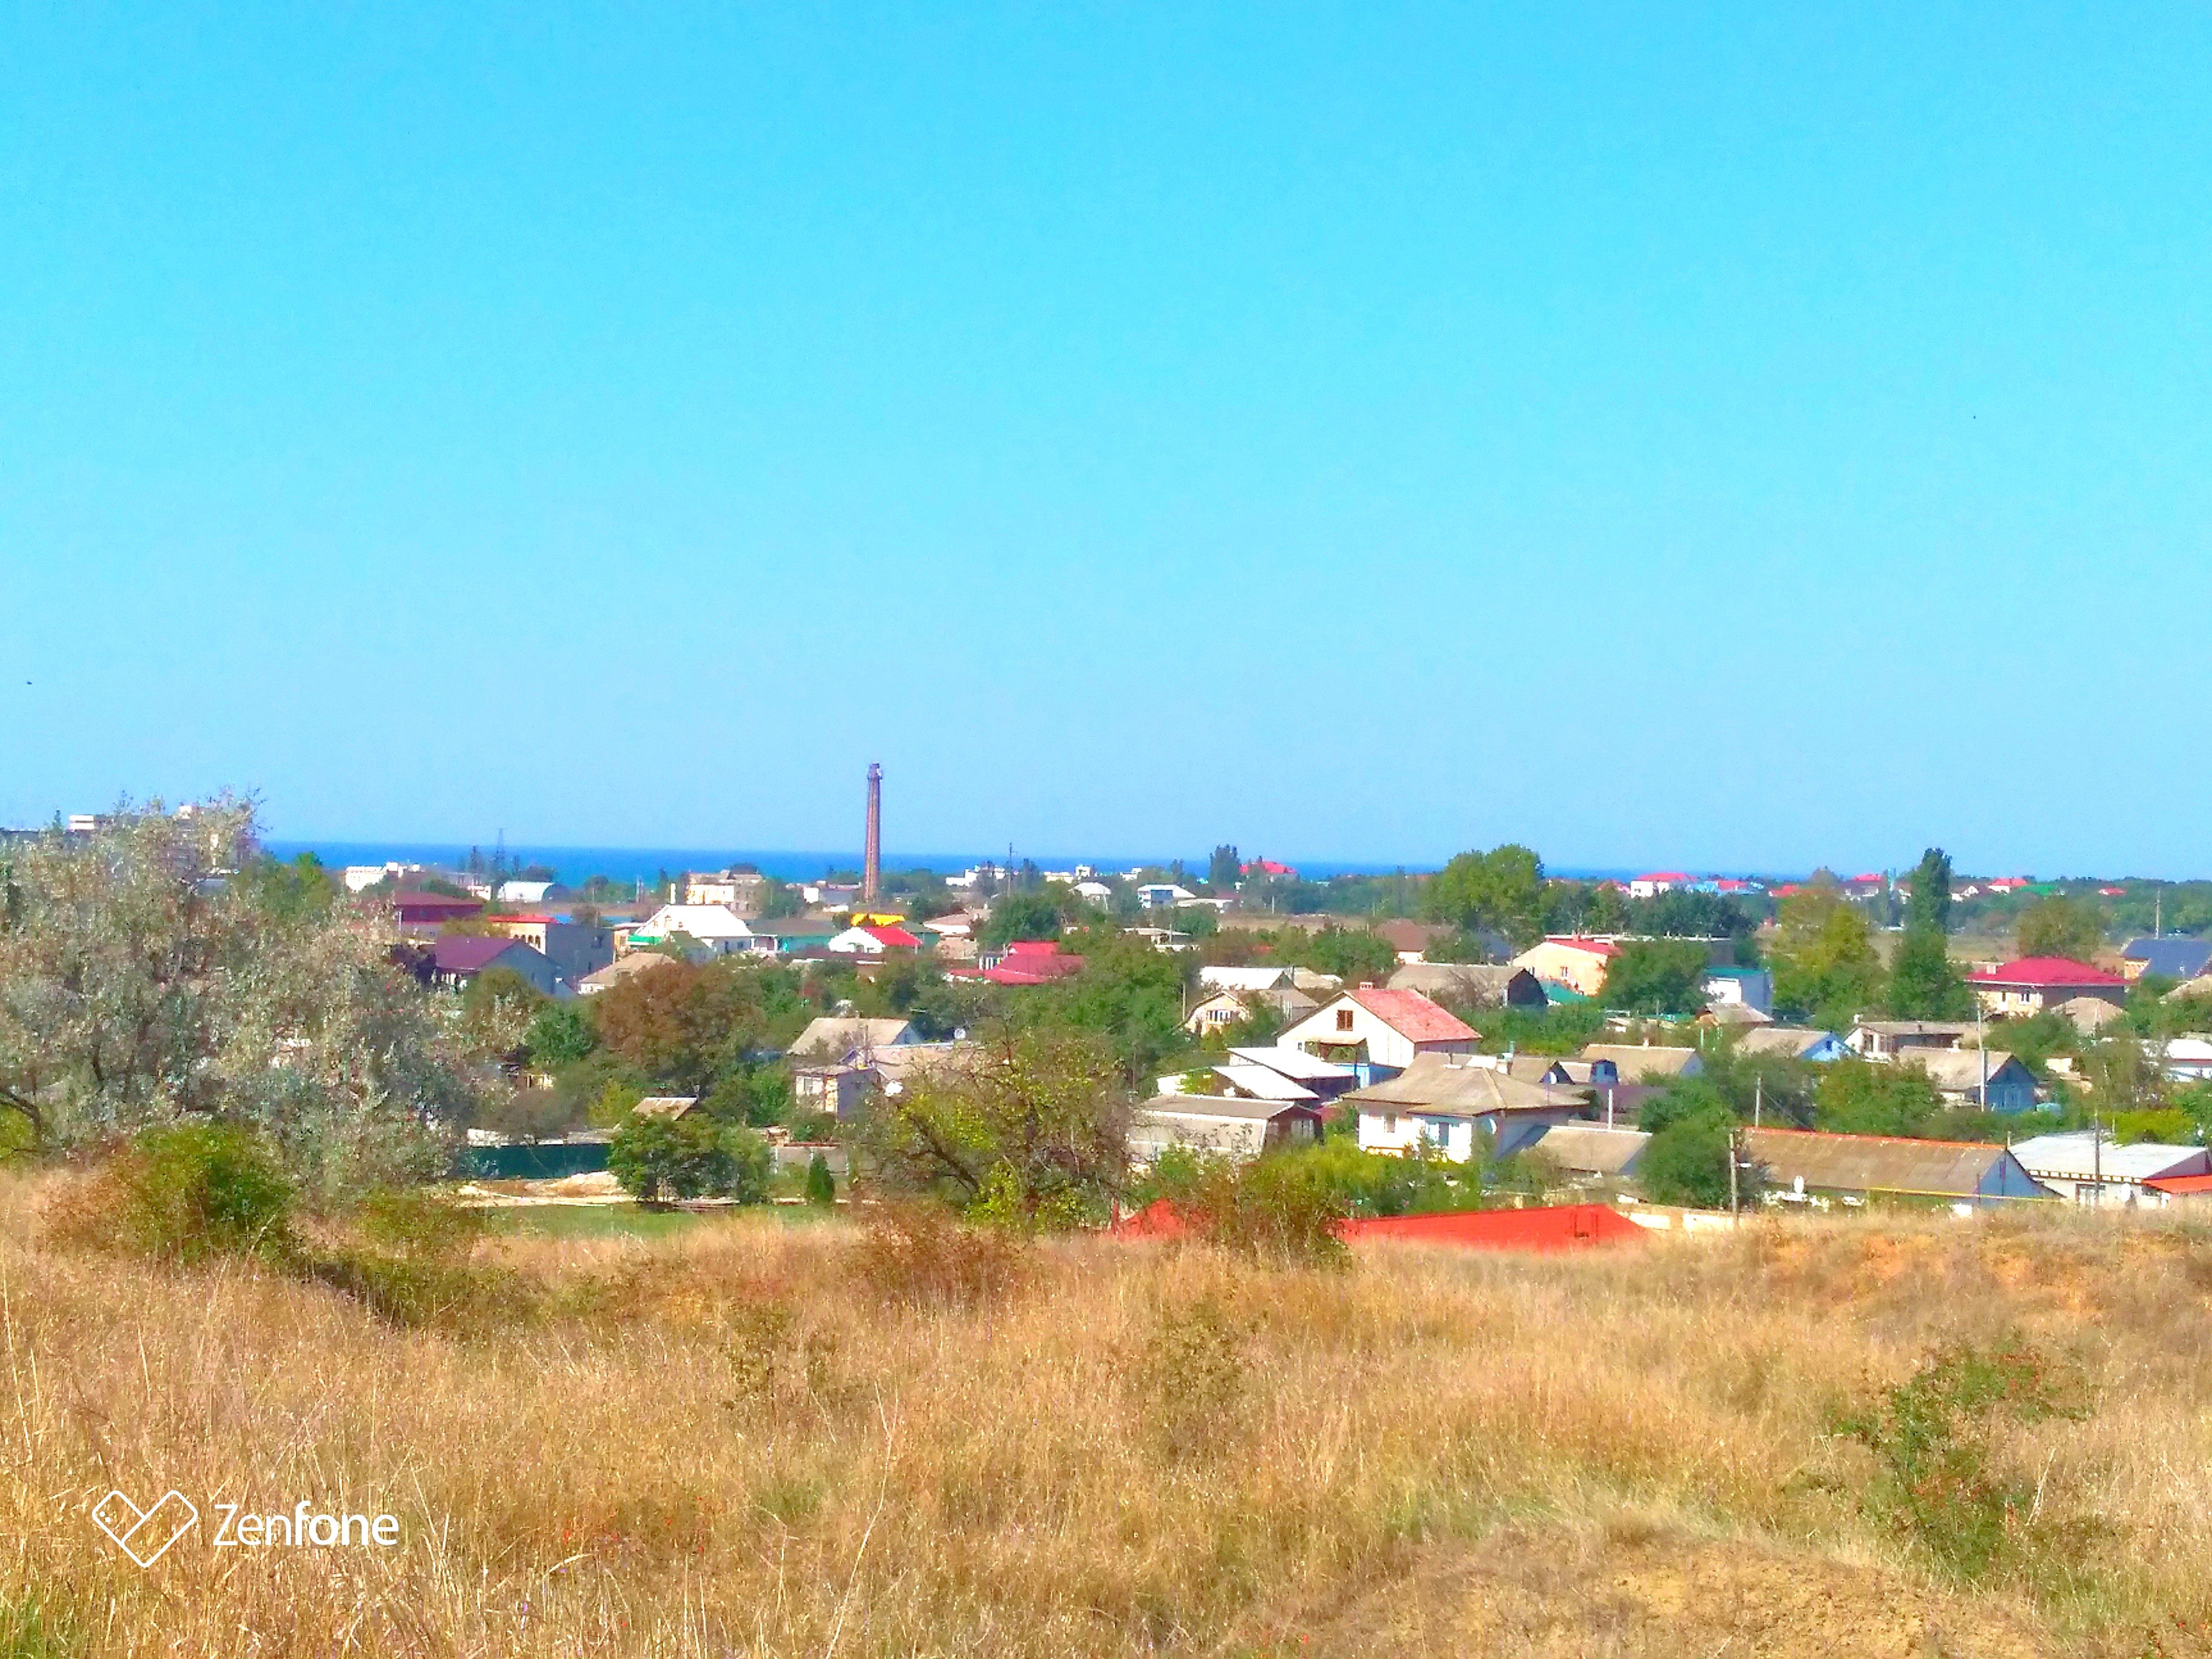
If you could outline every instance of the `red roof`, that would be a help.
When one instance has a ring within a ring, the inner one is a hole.
[[[2097,890],[2100,896],[2124,896],[2128,890],[2123,886],[2108,885],[2100,887]]]
[[[434,941],[434,958],[437,972],[447,974],[471,974],[482,971],[500,957],[511,951],[532,951],[533,947],[507,936],[446,935]]]
[[[981,977],[991,982],[1006,985],[1036,985],[1050,983],[1082,971],[1084,960],[1077,956],[1032,957],[1004,959],[998,966],[982,971]]]
[[[1571,947],[1600,957],[1607,959],[1618,953],[1619,946],[1612,942],[1579,936],[1547,936],[1545,943]]]
[[[2177,1195],[2212,1192],[2212,1174],[2148,1178],[2141,1184],[2150,1189],[2171,1195]]]
[[[1009,942],[1005,950],[1005,955],[1026,957],[1051,957],[1060,954],[1060,947],[1057,940],[1018,940]]]
[[[471,897],[428,892],[410,891],[392,894],[390,902],[398,909],[425,912],[474,913],[484,908],[482,901]]]
[[[1644,882],[1687,882],[1692,878],[1686,872],[1669,871],[1649,873],[1634,878]]]
[[[542,925],[554,923],[558,918],[548,914],[535,914],[499,913],[488,919],[495,922],[509,922]]]
[[[1848,884],[1881,884],[1885,878],[1879,872],[1863,872],[1849,878]]]
[[[1968,983],[1996,987],[2019,986],[2039,988],[2071,986],[2121,988],[2127,982],[2121,977],[2104,972],[2088,964],[2066,958],[2039,957],[2019,959],[2005,963],[1992,973],[1978,973],[1967,975]]]
[[[902,927],[892,926],[872,926],[864,927],[860,930],[887,947],[919,949],[921,942],[916,937]]]
[[[1414,1042],[1476,1040],[1479,1034],[1443,1007],[1417,991],[1363,988],[1346,993],[1353,1000],[1403,1036]]]
[[[1257,860],[1240,866],[1240,872],[1248,874],[1255,871],[1268,875],[1296,877],[1297,872],[1291,866],[1266,859]]]

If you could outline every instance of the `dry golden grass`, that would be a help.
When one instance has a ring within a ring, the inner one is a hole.
[[[1544,1259],[1371,1249],[1341,1273],[1264,1270],[1203,1253],[1088,1240],[1051,1248],[1003,1295],[911,1306],[885,1297],[850,1228],[732,1218],[660,1242],[496,1240],[477,1251],[546,1294],[529,1317],[455,1309],[453,1330],[398,1330],[331,1289],[244,1267],[161,1272],[40,1240],[33,1185],[0,1185],[0,1613],[36,1601],[57,1652],[212,1656],[663,1654],[1066,1656],[1157,1649],[1206,1653],[2195,1653],[2207,1650],[2212,1530],[2212,1243],[2181,1227],[2068,1218],[1775,1224],[1740,1238]],[[2034,1583],[1946,1586],[1857,1504],[1865,1455],[1824,1432],[1831,1409],[1908,1373],[1935,1342],[2010,1329],[2086,1365],[2100,1399],[2092,1419],[2025,1431],[2016,1449],[2054,1506],[2102,1518],[2081,1588],[2039,1601]],[[398,1514],[405,1536],[396,1550],[212,1550],[203,1530],[142,1571],[94,1532],[86,1511],[112,1486],[145,1499],[172,1486],[200,1500]]]

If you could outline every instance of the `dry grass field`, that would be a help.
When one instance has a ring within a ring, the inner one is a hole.
[[[659,1654],[1061,1656],[1121,1654],[1967,1655],[2205,1653],[2212,1611],[2212,1235],[2063,1216],[1765,1224],[1740,1237],[1541,1259],[1364,1248],[1345,1270],[1269,1270],[1205,1252],[1091,1239],[1041,1248],[994,1291],[950,1299],[849,1224],[793,1227],[758,1216],[712,1220],[659,1238],[498,1237],[477,1244],[466,1297],[404,1329],[337,1290],[257,1267],[150,1268],[43,1236],[39,1182],[0,1185],[0,1655],[228,1656]],[[2034,1495],[2014,1549],[1970,1572],[1882,1502],[1875,1455],[1835,1425],[1955,1342],[2035,1349],[2075,1394],[2072,1415],[1993,1423],[1993,1470]],[[99,1535],[87,1513],[112,1486],[145,1501],[173,1486],[202,1504],[396,1514],[403,1537],[392,1548],[212,1548],[205,1526],[143,1571]]]

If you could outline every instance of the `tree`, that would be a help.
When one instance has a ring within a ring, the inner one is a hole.
[[[1908,1065],[1875,1065],[1863,1060],[1844,1060],[1824,1067],[1816,1095],[1815,1126],[1832,1133],[1911,1137],[1918,1134],[1927,1121],[1943,1109],[1942,1099],[1922,1069]]]
[[[616,1133],[609,1146],[609,1170],[625,1189],[643,1203],[655,1204],[708,1195],[729,1196],[748,1204],[763,1200],[774,1159],[764,1141],[745,1130],[725,1127],[694,1112],[678,1119],[632,1116]]]
[[[1242,876],[1241,863],[1237,849],[1233,844],[1221,844],[1213,849],[1209,866],[1208,882],[1217,891],[1224,893],[1234,889]]]
[[[2105,942],[2102,920],[2092,906],[2083,901],[2052,894],[2038,900],[2021,911],[2016,927],[2016,949],[2023,957],[2057,957],[2087,963]]]
[[[1730,1200],[1729,1160],[1733,1152],[1734,1122],[1718,1109],[1708,1109],[1679,1118],[1654,1133],[1638,1163],[1636,1176],[1646,1197],[1657,1202],[1711,1209],[1725,1207]]]
[[[1925,849],[1911,876],[1906,921],[1907,930],[1917,928],[1930,930],[1939,934],[1948,933],[1953,873],[1951,859],[1942,848],[1931,848]]]
[[[967,1211],[989,1210],[994,1218],[1059,1228],[1103,1217],[1127,1180],[1132,1102],[1109,1051],[1096,1040],[1073,1033],[1032,1030],[991,1042],[970,1067],[927,1071],[897,1096],[876,1097],[863,1117],[860,1139],[871,1167],[893,1190],[933,1194]]]
[[[1845,900],[1832,880],[1783,902],[1780,908],[1775,939],[1770,952],[1774,966],[1776,1001],[1780,1007],[1812,1018],[1822,1024],[1842,1028],[1881,1002],[1888,987],[1864,914]]]
[[[1083,971],[1055,984],[1020,991],[1012,1007],[1014,1020],[1024,1030],[1084,1035],[1103,1042],[1120,1063],[1123,1077],[1133,1085],[1150,1076],[1162,1060],[1187,1044],[1182,1025],[1189,981],[1196,970],[1187,952],[1159,952],[1141,940],[1109,932],[1075,935],[1068,945],[1085,960]]]
[[[461,1028],[474,1049],[483,1055],[509,1060],[520,1059],[540,1008],[550,1001],[518,973],[506,968],[493,968],[476,975],[463,993]]]
[[[158,803],[121,810],[88,838],[42,837],[13,848],[0,875],[0,1116],[20,1121],[40,1146],[66,1150],[198,1115],[260,1130],[310,1200],[436,1172],[482,1093],[465,1056],[417,985],[392,968],[384,940],[343,908],[300,902],[299,866],[281,881],[267,875],[249,803],[226,797],[167,813]]]
[[[556,1070],[579,1062],[590,1054],[599,1040],[587,1017],[575,1001],[544,1001],[538,1007],[524,1036],[532,1064],[544,1070]]]
[[[683,963],[634,975],[593,998],[592,1015],[602,1047],[656,1085],[677,1093],[702,1094],[726,1069],[743,1064],[747,1053],[773,1046],[767,1008],[769,987],[763,969],[726,958],[702,966]]]
[[[1428,884],[1424,903],[1431,917],[1468,930],[1488,928],[1504,934],[1517,945],[1525,946],[1541,936],[1545,888],[1542,862],[1531,849],[1517,844],[1506,844],[1486,853],[1466,852],[1455,856]]]
[[[1683,1015],[1697,1012],[1706,1002],[1703,985],[1709,964],[1705,947],[1697,943],[1660,940],[1636,940],[1621,945],[1609,963],[1600,1000],[1605,1007],[1651,1014]]]
[[[810,1160],[805,1181],[805,1194],[808,1204],[820,1207],[832,1207],[836,1200],[836,1182],[823,1153],[817,1152]]]
[[[1349,983],[1386,980],[1399,966],[1395,947],[1369,928],[1350,929],[1328,926],[1293,944],[1288,954],[1295,964],[1337,976]]]
[[[995,902],[978,939],[986,947],[997,948],[1016,940],[1049,940],[1060,938],[1066,920],[1060,900],[1048,893],[1024,891],[1012,894]]]
[[[1916,922],[1909,922],[1892,961],[1887,1003],[1890,1013],[1899,1018],[1932,1020],[1960,1019],[1972,1012],[1972,999],[1961,974],[1949,958],[1945,934]]]

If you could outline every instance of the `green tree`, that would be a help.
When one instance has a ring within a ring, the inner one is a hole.
[[[536,1009],[524,1038],[532,1066],[554,1072],[584,1060],[597,1044],[597,1036],[581,1006],[576,1001],[545,1001]]]
[[[1221,844],[1213,848],[1209,865],[1208,883],[1218,893],[1227,893],[1235,888],[1241,877],[1241,862],[1237,849],[1233,844]]]
[[[1927,1122],[1943,1109],[1943,1101],[1922,1069],[1908,1065],[1877,1065],[1854,1059],[1836,1061],[1824,1068],[1816,1091],[1815,1127],[1831,1133],[1909,1137],[1919,1134]]]
[[[1542,935],[1546,895],[1543,866],[1535,852],[1517,844],[1506,844],[1486,853],[1466,852],[1454,857],[1427,885],[1424,905],[1431,917],[1464,929],[1486,928],[1500,933],[1521,947],[1533,943]]]
[[[1650,1014],[1687,1015],[1703,1008],[1705,1000],[1703,986],[1709,963],[1705,946],[1689,941],[1638,940],[1623,944],[1610,961],[1600,1000],[1605,1007]]]
[[[1051,893],[1023,891],[1012,894],[995,902],[978,938],[986,947],[997,948],[1016,940],[1048,940],[1060,939],[1066,919],[1060,899]]]
[[[1845,1029],[1863,1012],[1882,1005],[1888,986],[1864,913],[1843,898],[1832,879],[1782,903],[1771,954],[1775,973],[1775,999],[1779,1008],[1836,1029]]]
[[[1733,1121],[1717,1106],[1680,1116],[1654,1133],[1637,1164],[1637,1178],[1646,1197],[1656,1202],[1711,1209],[1727,1207],[1730,1194],[1729,1163],[1732,1152]]]
[[[609,1170],[621,1185],[642,1203],[655,1204],[708,1195],[729,1196],[750,1204],[764,1200],[774,1159],[763,1140],[743,1129],[727,1128],[696,1112],[678,1119],[632,1116],[616,1133],[609,1146]]]
[[[1059,1227],[1104,1216],[1126,1182],[1132,1103],[1109,1051],[1096,1039],[1073,1033],[1033,1030],[991,1042],[969,1066],[927,1071],[895,1097],[878,1097],[863,1115],[859,1139],[871,1168],[894,1190],[933,1194],[966,1211],[1003,1223]]]
[[[808,1204],[820,1207],[832,1207],[836,1200],[836,1182],[824,1155],[817,1151],[810,1160],[805,1177],[805,1194]]]
[[[1941,848],[1926,848],[1911,875],[1906,922],[1907,930],[1919,928],[1942,934],[1948,933],[1952,896],[1953,870],[1950,858]]]
[[[2105,942],[2101,917],[2087,901],[2051,894],[2038,900],[2021,912],[2015,931],[2017,953],[2025,957],[2057,957],[2087,963]]]
[[[1887,1006],[1892,1016],[1905,1019],[1954,1020],[1967,1017],[1972,1011],[1972,998],[1962,975],[1949,958],[1946,934],[1915,921],[1909,922],[1899,943],[1890,967]]]

